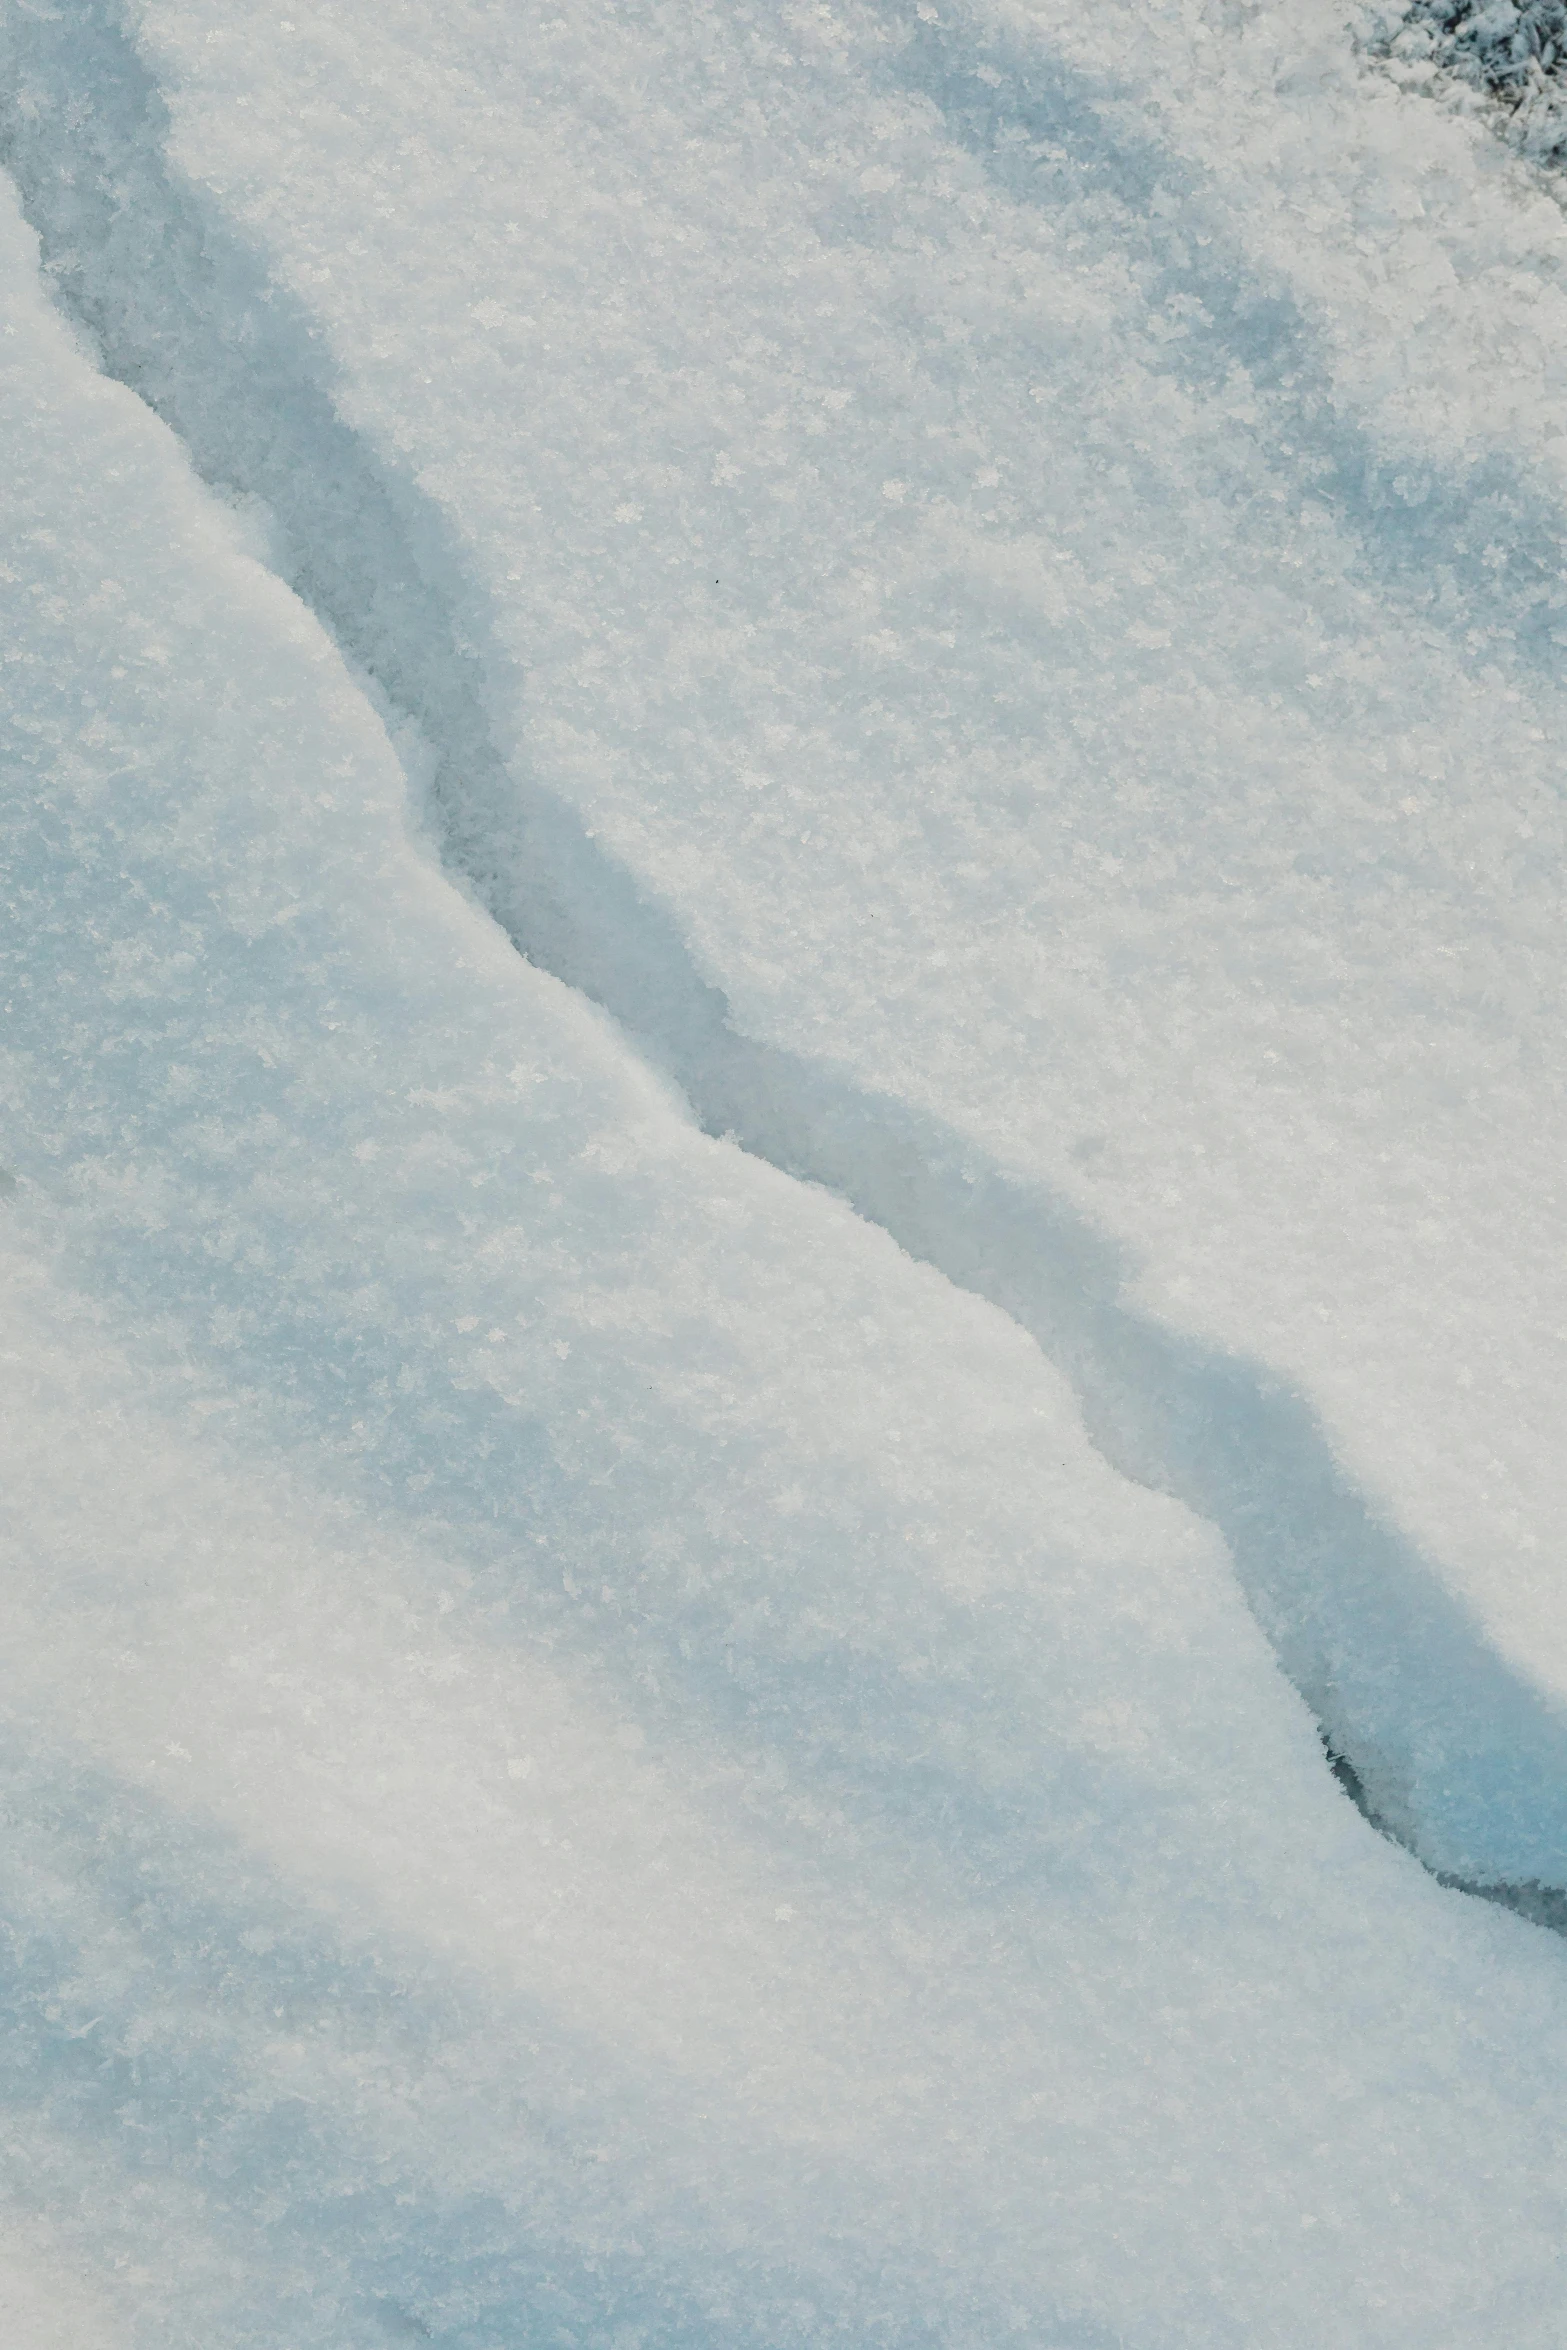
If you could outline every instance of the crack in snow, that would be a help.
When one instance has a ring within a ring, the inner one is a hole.
[[[698,1122],[796,1178],[828,1186],[911,1253],[1015,1318],[1074,1383],[1091,1437],[1118,1472],[1181,1500],[1218,1526],[1283,1669],[1315,1713],[1334,1775],[1372,1824],[1425,1860],[1439,1879],[1567,1929],[1567,1891],[1548,1885],[1478,1884],[1443,1871],[1422,1849],[1422,1822],[1407,1798],[1415,1759],[1377,1744],[1371,1698],[1410,1691],[1405,1719],[1439,1719],[1462,1687],[1475,1720],[1508,1725],[1483,1759],[1500,1802],[1537,1805],[1542,1787],[1567,1788],[1567,1725],[1492,1652],[1477,1624],[1342,1472],[1308,1405],[1261,1366],[1171,1329],[1127,1302],[1123,1254],[1045,1186],[1016,1181],[960,1134],[782,1048],[740,1035],[674,922],[594,840],[570,808],[499,755],[486,708],[486,680],[503,673],[446,522],[417,488],[387,472],[336,410],[319,340],[285,291],[165,161],[168,114],[114,7],[88,0],[69,19],[11,13],[2,23],[10,88],[3,144],[60,305],[93,338],[102,366],[163,418],[206,481],[271,518],[270,561],[431,752],[429,784],[448,870],[479,897],[523,954],[612,1013],[645,1056],[681,1085]],[[1231,291],[1232,335],[1282,339],[1289,360],[1305,336],[1299,321],[1253,319]],[[1411,569],[1439,515],[1400,511],[1392,556]],[[955,132],[1016,161],[973,106]],[[1471,522],[1497,490],[1472,483],[1462,494]]]

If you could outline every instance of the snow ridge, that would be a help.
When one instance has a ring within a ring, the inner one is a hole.
[[[544,786],[506,763],[493,737],[486,682],[501,669],[465,581],[461,551],[433,502],[382,465],[334,404],[329,363],[305,316],[166,160],[167,113],[114,0],[84,0],[67,18],[9,11],[0,24],[7,91],[4,146],[61,306],[94,339],[104,369],[141,396],[180,438],[199,474],[224,492],[265,503],[273,562],[380,695],[391,719],[424,739],[442,857],[530,960],[601,1004],[687,1096],[698,1121],[797,1178],[829,1186],[911,1253],[1015,1317],[1075,1383],[1093,1439],[1117,1470],[1184,1501],[1221,1527],[1253,1609],[1318,1722],[1340,1780],[1372,1821],[1442,1877],[1558,1925],[1567,1906],[1567,1858],[1552,1884],[1489,1884],[1433,1847],[1420,1815],[1417,1732],[1400,1748],[1371,1733],[1372,1720],[1439,1721],[1459,1687],[1475,1726],[1471,1800],[1489,1817],[1528,1816],[1567,1857],[1567,1725],[1509,1670],[1403,1537],[1346,1481],[1308,1407],[1260,1366],[1179,1334],[1126,1302],[1124,1258],[1063,1199],[984,1160],[967,1140],[794,1054],[739,1034],[677,928]],[[1217,328],[1256,356],[1271,339],[1302,420],[1363,483],[1371,457],[1300,379],[1301,322],[1229,292]],[[1372,554],[1417,574],[1429,532],[1485,543],[1499,498],[1532,543],[1506,483],[1468,482],[1462,535],[1438,509],[1401,507]],[[1021,150],[1001,96],[969,77],[959,133],[1014,172]],[[954,108],[955,62],[934,37],[904,65]],[[1522,602],[1544,646],[1543,553]],[[1057,110],[1082,142],[1089,101],[1074,90]],[[1191,364],[1224,365],[1219,346]]]

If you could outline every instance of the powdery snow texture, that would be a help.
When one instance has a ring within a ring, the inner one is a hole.
[[[144,16],[175,110],[177,177],[163,172],[155,91],[107,12],[4,18],[21,101],[11,149],[81,344],[50,308],[21,216],[5,210],[5,1166],[7,1604],[4,2170],[24,2311],[58,2270],[87,2280],[73,2340],[142,2346],[594,2343],[1553,2344],[1564,2210],[1562,1944],[1436,1884],[1347,1804],[1265,1639],[1357,1731],[1429,1857],[1526,1878],[1558,1851],[1546,1519],[1550,1263],[1510,1319],[1553,1153],[1549,580],[1511,581],[1552,494],[1537,450],[1491,484],[1503,561],[1433,571],[1417,531],[1483,495],[1467,474],[1352,515],[1301,486],[1319,461],[1379,465],[1387,417],[1332,374],[1303,292],[1216,317],[1165,279],[1221,234],[1180,183],[1137,173],[1076,80],[1020,160],[996,54],[1086,78],[1033,28],[959,28],[972,116],[949,94],[948,28],[876,16],[366,10],[344,3],[296,25],[206,5]],[[1479,214],[1500,170],[1435,115],[1443,165]],[[1217,348],[1254,330],[1319,366],[1318,388]],[[1310,1526],[1346,1527],[1383,1580],[1343,1578]],[[566,983],[522,959],[480,900],[546,940]],[[1459,1445],[1513,1447],[1477,1493]],[[812,1155],[864,1213],[787,1170]]]

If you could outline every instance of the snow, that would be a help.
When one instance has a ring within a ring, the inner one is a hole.
[[[531,11],[340,5],[297,22],[206,0],[137,12],[138,54],[105,6],[11,24],[23,102],[15,152],[62,291],[274,548],[279,565],[416,730],[451,858],[532,958],[609,1006],[688,1092],[701,1122],[845,1193],[908,1246],[1018,1314],[1073,1376],[1110,1456],[1218,1521],[1285,1665],[1389,1819],[1433,1865],[1476,1881],[1567,1883],[1562,1620],[1552,1565],[1561,1515],[1561,967],[1556,902],[1562,234],[1558,208],[1483,131],[1395,85],[1331,7],[1220,16],[1125,6],[1049,30],[1021,13]]]
[[[0,2231],[0,2318],[7,2341],[19,2350],[117,2350],[125,2338],[104,2308],[82,2289],[80,2281],[51,2254],[47,2229],[36,2225]]]
[[[1567,49],[1567,12],[1559,0],[1527,0],[1501,8],[1469,5],[1467,0],[1415,0],[1405,19],[1389,24],[1383,45],[1396,78],[1459,105],[1470,91],[1494,101],[1490,124],[1529,158],[1558,166],[1567,145],[1560,66]]]
[[[1325,1764],[1322,1725],[1388,1826],[1444,1874],[1517,1888],[1567,1885],[1560,1508],[1558,557],[1561,213],[1482,124],[1399,83],[1331,10],[1108,8],[1063,24],[1001,11],[333,6],[83,5],[0,11],[19,207],[4,208],[4,1035],[6,2039],[0,2304],[86,2344],[929,2343],[1547,2345],[1560,2337],[1562,1941],[1445,1886],[1365,1822]]]

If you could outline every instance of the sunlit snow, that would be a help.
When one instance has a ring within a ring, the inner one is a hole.
[[[33,2350],[1033,2347],[1043,2350],[1493,2350],[1561,2341],[1567,1945],[1567,1803],[1563,851],[1567,238],[1546,138],[1523,139],[1487,30],[1310,0],[1108,0],[1105,6],[342,0],[0,0],[4,698],[0,1270],[6,1300],[0,2339]]]

